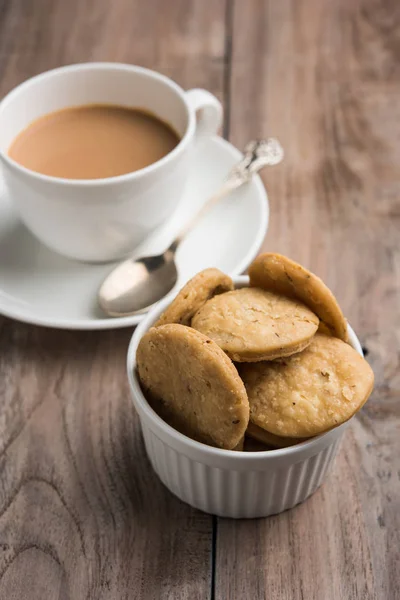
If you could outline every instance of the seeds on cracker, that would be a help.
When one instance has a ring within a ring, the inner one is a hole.
[[[297,263],[282,255],[273,253],[266,253],[258,256],[249,267],[250,285],[272,291],[288,297],[297,299],[309,307],[320,319],[325,328],[330,334],[347,342],[347,324],[336,298],[321,279]]]
[[[304,438],[317,435],[343,423],[352,417],[367,400],[372,390],[374,377],[370,366],[351,346],[336,338],[317,333],[309,346],[301,353],[271,362],[263,362],[240,365],[240,373],[247,390],[250,407],[250,419],[253,424],[277,436]]]
[[[310,342],[317,330],[319,322],[318,317],[302,303],[271,292],[255,288],[243,288],[216,296],[204,304],[193,317],[191,326],[215,341],[227,354],[233,360],[239,362],[249,362],[274,359],[278,357],[287,356],[304,349]]]
[[[285,448],[327,431],[349,419],[367,400],[373,385],[373,373],[368,363],[347,343],[347,323],[334,296],[318,277],[284,256],[266,253],[258,257],[249,268],[250,287],[234,290],[231,278],[216,269],[206,269],[190,280],[140,342],[137,352],[137,365],[140,381],[149,402],[160,416],[175,429],[194,439],[213,446],[233,450]]]
[[[231,278],[216,268],[208,268],[195,275],[192,279],[188,281],[154,325],[157,326],[172,323],[177,323],[190,326],[193,315],[201,308],[206,301],[215,296],[222,293],[233,289],[233,283]]]
[[[235,449],[242,442],[249,418],[249,405],[245,388],[234,365],[217,344],[196,330],[177,324],[168,324],[150,329],[142,338],[137,349],[137,367],[141,383],[153,408],[170,424],[182,433],[204,443],[226,449]]]

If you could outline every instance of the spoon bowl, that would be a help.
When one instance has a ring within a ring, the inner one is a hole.
[[[99,291],[99,303],[102,309],[111,316],[128,316],[132,314],[140,314],[145,312],[173,289],[178,279],[178,273],[173,253],[169,248],[164,254],[149,257],[145,257],[138,260],[128,259],[116,267],[103,283]]]

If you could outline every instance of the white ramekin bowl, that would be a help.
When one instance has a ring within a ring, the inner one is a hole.
[[[183,501],[198,509],[218,516],[236,518],[257,518],[279,513],[303,501],[317,489],[331,468],[347,423],[310,440],[291,447],[261,452],[236,452],[214,448],[195,441],[178,432],[163,421],[151,408],[141,390],[136,372],[136,352],[140,339],[153,324],[172,299],[168,298],[160,302],[143,320],[134,332],[129,347],[127,359],[128,376],[134,405],[139,415],[147,454],[153,468],[165,486],[175,495]],[[362,355],[361,346],[353,330],[349,325],[350,344]],[[248,276],[234,277],[236,287],[248,286]]]

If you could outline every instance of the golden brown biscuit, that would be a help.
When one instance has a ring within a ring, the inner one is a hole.
[[[192,327],[214,340],[228,355],[233,360],[240,362],[249,362],[274,359],[278,357],[287,356],[300,351],[308,345],[318,328],[319,320],[317,316],[303,304],[275,293],[256,288],[243,288],[216,296],[204,304],[192,319]]]
[[[186,435],[204,443],[227,449],[233,449],[240,444],[248,424],[249,414],[249,405],[245,388],[234,365],[219,347],[214,342],[195,330],[179,324],[167,324],[149,330],[140,341],[137,351],[137,366],[140,380],[151,404],[168,423]]]
[[[205,302],[216,295],[220,294],[233,289],[233,283],[231,278],[216,268],[208,268],[198,273],[190,280],[186,284],[159,318],[155,325],[156,326],[172,323],[177,323],[190,326],[192,318],[196,311],[201,308]]]
[[[328,328],[332,335],[346,341],[348,340],[347,327],[346,321],[335,297],[321,279],[297,263],[282,255],[273,253],[265,253],[257,257],[249,267],[250,285],[279,293],[289,297],[298,299],[310,308]]]
[[[244,449],[244,445],[245,437],[243,436],[241,440],[239,442],[232,450],[237,451],[243,451]]]
[[[270,447],[271,448],[283,448],[295,445],[304,441],[309,438],[295,438],[279,436],[273,434],[258,426],[251,422],[249,422],[248,427],[246,431],[246,436],[252,438],[258,442]]]
[[[336,338],[317,333],[310,345],[302,352],[287,358],[275,361],[240,365],[240,374],[246,386],[250,405],[250,416],[251,422],[271,433],[280,436],[304,438],[320,434],[350,419],[367,400],[372,390],[374,377],[370,366],[351,346]]]

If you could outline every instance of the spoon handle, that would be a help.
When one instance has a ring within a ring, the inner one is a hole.
[[[204,215],[208,211],[223,198],[233,191],[251,180],[252,176],[265,166],[278,164],[283,158],[283,149],[277,140],[271,137],[267,140],[251,141],[246,145],[243,158],[232,168],[227,178],[223,184],[215,194],[211,196],[201,208],[189,221],[182,229],[170,245],[168,250],[174,252],[185,237],[195,226]]]

